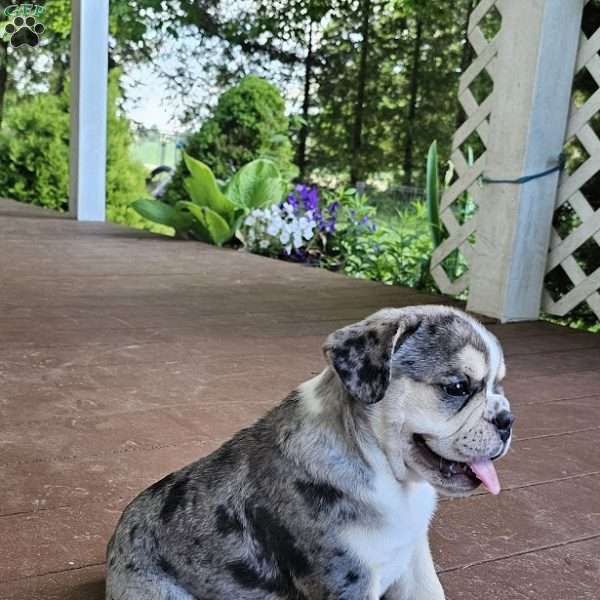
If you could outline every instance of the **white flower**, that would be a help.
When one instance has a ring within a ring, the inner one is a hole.
[[[267,249],[269,246],[269,241],[265,239],[264,239],[259,242],[259,247],[262,249]]]
[[[266,230],[267,234],[274,236],[276,236],[279,232],[281,228],[281,224],[274,221],[271,221],[267,227]]]

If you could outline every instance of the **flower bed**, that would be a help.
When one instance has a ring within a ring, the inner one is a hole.
[[[349,275],[423,289],[436,289],[429,274],[429,260],[433,246],[429,216],[424,204],[418,201],[404,209],[381,216],[365,195],[353,189],[320,190],[314,185],[299,184],[281,201],[286,185],[275,164],[267,159],[257,159],[245,165],[226,183],[220,185],[208,165],[184,153],[185,163],[190,174],[184,181],[190,200],[180,199],[173,204],[156,198],[137,200],[133,206],[140,215],[158,224],[171,228],[177,237],[196,239],[214,244],[237,247],[240,242],[249,251],[269,256],[342,271]]]
[[[378,214],[376,208],[370,204],[367,197],[350,188],[335,192],[320,189],[300,183],[281,203],[251,211],[241,224],[240,237],[249,251],[264,255],[342,271],[351,276],[379,280],[385,283],[402,285],[431,290],[436,289],[429,275],[429,259],[432,249],[432,244],[427,214],[423,203],[417,202],[406,208],[384,216]]]

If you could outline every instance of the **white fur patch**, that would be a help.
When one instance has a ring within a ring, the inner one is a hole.
[[[323,378],[326,372],[326,369],[318,375],[300,385],[298,389],[301,395],[301,403],[309,415],[319,415],[323,409],[321,399],[317,393],[317,389]]]
[[[462,349],[459,355],[461,362],[465,367],[464,370],[470,377],[476,381],[483,381],[487,374],[489,368],[483,353],[469,344]]]
[[[473,319],[470,320],[473,326],[484,342],[488,351],[489,359],[489,375],[487,380],[486,391],[489,394],[493,393],[494,384],[498,379],[502,379],[504,375],[504,361],[502,351],[496,339],[480,323]]]
[[[371,462],[376,474],[374,488],[368,491],[365,500],[383,516],[382,522],[376,529],[350,525],[341,532],[341,538],[349,548],[370,571],[374,587],[372,591],[374,598],[379,598],[395,581],[399,580],[410,565],[415,549],[420,541],[425,538],[436,504],[436,493],[431,485],[425,482],[399,482],[394,476],[387,461],[380,451]]]

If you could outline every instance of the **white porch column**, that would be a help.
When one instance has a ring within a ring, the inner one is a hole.
[[[71,85],[70,187],[69,209],[72,215],[82,221],[105,221],[106,184],[108,37],[109,0],[72,0]]]
[[[556,164],[564,143],[584,0],[502,0],[502,25],[494,86],[495,102],[492,113],[485,172],[486,177],[497,179],[511,179],[543,171]],[[487,184],[480,195],[481,203],[477,217],[477,237],[470,273],[470,289],[468,309],[506,321],[535,319],[539,317],[543,282],[559,175],[554,173],[521,185],[507,184]]]

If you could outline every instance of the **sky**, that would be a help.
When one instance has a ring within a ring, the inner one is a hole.
[[[162,133],[177,134],[180,130],[179,120],[180,112],[170,99],[165,80],[156,75],[152,67],[148,66],[136,66],[132,71],[125,74],[122,80],[127,99],[123,107],[128,118],[147,127],[157,127]]]

